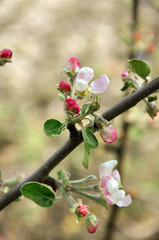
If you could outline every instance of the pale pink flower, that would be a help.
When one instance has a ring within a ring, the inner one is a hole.
[[[101,137],[102,138],[104,142],[109,143],[109,144],[114,142],[117,138],[117,134],[116,129],[111,125],[107,125],[109,126],[104,126],[104,127],[100,129],[100,133]]]
[[[77,75],[75,82],[75,90],[80,92],[87,91],[88,91],[94,94],[105,93],[108,88],[110,81],[108,77],[104,74],[99,77],[101,78],[92,81],[93,77],[94,77],[94,73],[93,69],[92,69],[88,67],[84,67],[80,69]]]
[[[99,176],[101,180],[101,188],[103,192],[105,198],[108,204],[111,205],[115,204],[120,207],[124,207],[129,206],[132,202],[131,196],[129,195],[125,195],[125,191],[124,190],[120,190],[121,184],[120,174],[119,174],[118,170],[113,170],[113,168],[117,165],[117,161],[115,160],[111,160],[100,165],[99,170]]]

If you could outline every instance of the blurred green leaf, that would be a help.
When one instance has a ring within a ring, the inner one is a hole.
[[[85,148],[84,153],[84,158],[82,162],[83,166],[87,169],[88,169],[89,162],[90,148],[86,146],[88,145],[84,144]]]
[[[128,60],[128,64],[136,74],[140,76],[141,78],[145,79],[150,73],[150,67],[148,63],[146,61],[138,59],[131,59],[133,60]]]
[[[64,131],[66,129],[66,125],[55,119],[50,119],[46,121],[44,125],[44,131],[47,136],[51,136],[60,135],[62,131]]]
[[[47,187],[44,185],[37,182],[29,182],[25,184],[21,187],[21,190],[20,190],[23,196],[33,201],[39,205],[40,206],[45,207],[49,207],[53,204],[55,196],[53,192]]]
[[[92,132],[86,128],[87,129],[83,128],[82,131],[82,133],[84,140],[85,143],[88,148],[94,148],[98,147],[98,141],[93,133],[94,132]]]

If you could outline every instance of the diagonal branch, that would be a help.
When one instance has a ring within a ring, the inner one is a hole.
[[[25,183],[30,181],[34,181],[43,182],[47,179],[48,175],[51,171],[53,169],[69,154],[80,144],[81,144],[83,140],[82,135],[80,130],[77,136],[78,137],[75,137],[68,139],[58,151],[57,151],[43,164],[31,175],[27,178],[14,187],[7,193],[3,195],[0,199],[0,211],[16,199],[21,195],[20,190],[21,186]],[[124,112],[136,105],[139,101],[151,94],[159,89],[159,77],[157,77],[157,78],[151,81],[150,83],[129,95],[124,98],[119,102],[109,109],[102,114],[103,117],[109,121],[113,119]]]

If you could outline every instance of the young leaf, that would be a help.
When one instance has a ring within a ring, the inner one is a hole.
[[[81,110],[81,114],[82,116],[86,116],[88,113],[89,108],[92,103],[93,102],[87,102],[89,103],[85,103],[83,106]]]
[[[44,185],[37,182],[28,182],[22,186],[20,190],[23,196],[33,201],[39,205],[40,206],[45,207],[49,207],[53,204],[55,196],[53,192],[47,187]]]
[[[138,59],[131,59],[133,60],[128,60],[128,64],[136,74],[140,76],[141,78],[145,79],[150,73],[150,67],[148,63],[146,61]]]
[[[84,142],[88,148],[96,148],[98,145],[98,141],[93,133],[94,132],[92,132],[86,128],[87,129],[83,128],[82,130],[82,134],[84,139]]]
[[[83,166],[87,169],[88,169],[89,162],[90,148],[89,149],[85,143],[84,142],[85,149],[84,154],[84,158],[82,162]]]
[[[66,125],[55,119],[51,119],[47,120],[44,124],[44,131],[47,136],[51,136],[60,135],[62,131],[64,131],[66,129]]]

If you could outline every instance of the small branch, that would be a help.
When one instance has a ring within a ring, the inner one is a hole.
[[[45,162],[31,175],[27,178],[14,187],[7,193],[3,195],[0,199],[0,211],[16,199],[21,195],[20,190],[21,186],[25,183],[31,181],[33,181],[44,182],[47,178],[52,169],[53,169],[69,154],[80,144],[81,144],[83,140],[81,131],[79,131],[77,137],[72,139],[71,138],[67,140],[61,148],[57,151]],[[129,95],[124,98],[118,103],[103,113],[102,115],[105,119],[109,121],[113,119],[134,106],[141,100],[154,92],[159,89],[159,77],[158,77],[145,86]]]

